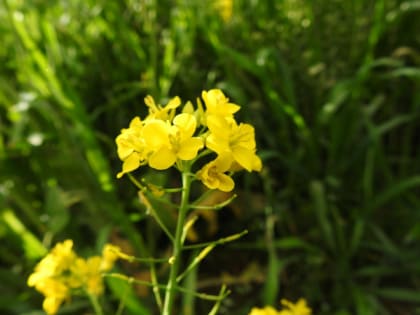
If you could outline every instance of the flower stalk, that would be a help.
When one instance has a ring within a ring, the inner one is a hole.
[[[182,235],[185,222],[186,215],[188,211],[189,205],[189,200],[191,183],[192,179],[189,174],[189,170],[184,170],[182,173],[182,185],[183,187],[177,222],[175,237],[173,241],[173,251],[171,259],[171,264],[168,282],[167,283],[163,309],[162,315],[170,315],[172,309],[176,294],[177,278],[181,261],[181,257],[183,246],[183,239]]]
[[[95,313],[95,315],[103,315],[103,312],[97,296],[87,291],[86,293],[90,301]]]

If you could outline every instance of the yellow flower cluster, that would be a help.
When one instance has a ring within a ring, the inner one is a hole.
[[[102,273],[110,270],[118,257],[119,248],[113,245],[108,244],[104,246],[102,256],[95,256],[85,259],[78,257],[72,248],[73,244],[72,240],[66,240],[56,245],[37,265],[34,271],[29,277],[27,281],[28,286],[33,287],[45,296],[43,304],[43,308],[48,315],[56,314],[60,306],[65,300],[69,300],[72,293],[83,290],[89,294],[100,295],[103,291]]]
[[[217,89],[211,90],[202,92],[203,108],[202,101],[198,98],[196,110],[189,101],[182,108],[182,112],[176,115],[176,109],[182,105],[179,97],[172,98],[166,106],[157,105],[151,96],[145,97],[145,103],[149,109],[149,115],[143,120],[139,117],[135,117],[131,122],[128,128],[122,130],[116,139],[118,156],[123,161],[122,170],[117,176],[118,178],[146,164],[155,169],[162,170],[175,166],[182,171],[184,163],[188,161],[193,162],[197,159],[201,149],[204,155],[211,152],[215,153],[216,157],[205,165],[196,173],[196,177],[211,189],[218,189],[224,191],[231,191],[234,187],[234,183],[229,174],[237,170],[260,171],[262,167],[261,159],[256,155],[255,129],[249,124],[236,122],[234,115],[241,107],[231,103],[221,90]]]
[[[285,299],[281,299],[281,303],[283,306],[285,308],[279,311],[270,306],[267,306],[263,308],[253,308],[249,314],[250,315],[311,315],[312,313],[311,309],[307,305],[306,300],[300,298],[295,304]]]

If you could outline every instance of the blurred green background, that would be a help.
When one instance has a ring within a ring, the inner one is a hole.
[[[237,200],[213,218],[203,218],[196,226],[202,240],[213,239],[248,229],[248,235],[235,243],[218,247],[184,285],[214,294],[223,282],[234,292],[222,303],[221,314],[246,315],[252,306],[277,305],[282,297],[294,300],[304,296],[318,315],[420,315],[420,43],[420,1],[382,0],[265,0],[232,1],[190,0],[71,0],[0,0],[0,314],[41,314],[42,295],[26,286],[26,280],[38,260],[58,241],[72,237],[78,254],[97,255],[105,242],[112,241],[137,256],[164,256],[169,247],[164,237],[138,200],[136,191],[126,178],[117,180],[115,176],[122,166],[116,155],[115,138],[134,116],[146,114],[143,98],[149,94],[162,103],[175,95],[194,102],[203,89],[221,88],[232,101],[243,106],[238,118],[255,126],[259,153],[265,166],[261,174],[242,174],[236,177]],[[127,290],[125,314],[156,314],[152,293],[143,286]],[[207,314],[210,305],[186,295],[177,302],[180,315]],[[111,315],[126,284],[109,280],[109,291],[104,302]],[[87,301],[78,297],[62,308],[62,314],[92,314]],[[149,176],[156,182],[175,186],[179,180],[176,174],[149,173],[143,169],[138,176]],[[122,264],[120,270],[144,280],[149,278],[147,266]]]

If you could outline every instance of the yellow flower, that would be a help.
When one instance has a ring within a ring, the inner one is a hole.
[[[139,117],[135,117],[130,123],[129,128],[125,129],[122,129],[121,133],[116,139],[117,148],[117,152],[119,157],[123,162],[122,171],[116,175],[118,179],[124,175],[122,174],[128,173],[136,169],[141,165],[145,163],[148,152],[146,145],[141,133],[142,132],[143,124]]]
[[[225,155],[219,155],[216,159],[204,165],[202,169],[197,172],[197,178],[201,180],[205,186],[211,189],[218,189],[222,191],[228,192],[234,189],[234,182],[231,177],[225,174],[230,168],[232,164],[232,160],[229,156]]]
[[[48,254],[44,259],[39,262],[35,268],[35,270],[29,277],[27,281],[28,286],[32,287],[33,286],[39,285],[39,283],[50,277],[53,277],[56,273],[57,265],[56,261],[53,256],[54,255]]]
[[[210,149],[218,154],[226,154],[231,155],[232,159],[238,163],[242,167],[248,171],[261,171],[262,165],[260,158],[255,154],[256,148],[254,128],[251,125],[242,123],[238,125],[233,119],[226,119],[221,117],[211,116],[213,117],[208,117],[207,122],[210,133],[206,140],[206,146]]]
[[[70,239],[58,244],[36,265],[34,273],[29,276],[27,282],[28,286],[33,287],[45,296],[43,307],[47,314],[55,314],[64,300],[70,297],[69,287],[65,282],[63,275],[74,262],[77,256],[72,249],[73,243]]]
[[[72,250],[73,242],[70,240],[66,240],[65,242],[59,243],[36,265],[35,270],[29,277],[27,281],[28,286],[35,286],[36,288],[46,279],[59,275],[62,271],[66,269],[75,261],[76,255]]]
[[[193,115],[187,113],[183,113],[174,117],[172,126],[167,122],[159,120],[150,120],[145,123],[142,134],[147,146],[151,149],[152,152],[149,157],[148,162],[150,167],[160,170],[166,169],[174,165],[177,159],[186,161],[194,159],[197,155],[199,149],[203,148],[203,140],[198,137],[193,137],[196,127],[196,121]]]
[[[206,111],[205,113],[208,118],[208,116],[229,117],[233,117],[233,114],[240,110],[240,106],[229,102],[229,100],[220,89],[210,89],[212,90],[202,92],[202,97],[204,101],[206,107]]]
[[[98,295],[103,292],[102,272],[111,269],[116,259],[113,249],[118,247],[108,244],[104,247],[103,256],[95,256],[85,259],[78,257],[72,248],[73,244],[72,240],[68,240],[57,244],[37,265],[34,272],[29,277],[27,282],[28,286],[32,286],[44,296],[43,309],[50,315],[56,314],[61,304],[71,296],[73,290],[77,290],[82,288],[93,294]]]
[[[175,109],[181,105],[181,101],[179,97],[175,97],[170,100],[166,106],[157,105],[154,100],[152,96],[148,95],[144,100],[146,105],[149,107],[149,114],[146,119],[157,119],[166,121],[168,120],[172,120],[173,117],[175,112]]]
[[[113,266],[115,262],[118,258],[119,257],[119,253],[121,250],[119,247],[111,244],[106,244],[103,249],[102,254],[102,259],[100,267],[101,272],[102,271],[109,271]]]
[[[267,306],[264,308],[252,308],[250,313],[247,315],[311,315],[312,313],[311,309],[307,305],[305,299],[299,299],[296,304],[293,303],[285,299],[281,299],[281,304],[286,308],[277,312],[272,306]]]
[[[49,314],[55,314],[60,306],[64,301],[70,297],[69,288],[65,284],[60,281],[51,277],[49,278],[39,279],[34,286],[35,286],[36,290],[43,294],[45,297],[43,304],[43,309]]]
[[[71,288],[83,288],[91,294],[96,295],[100,295],[103,291],[103,284],[102,277],[100,269],[102,258],[99,256],[94,256],[87,259],[78,258],[74,264],[71,269],[71,275],[69,281]]]
[[[312,313],[311,309],[307,306],[306,301],[306,300],[301,298],[295,304],[285,299],[282,299],[281,302],[282,305],[287,308],[280,311],[278,315],[311,315]]]
[[[278,315],[278,313],[274,308],[270,306],[267,306],[263,308],[252,308],[250,313],[248,314],[251,315]]]

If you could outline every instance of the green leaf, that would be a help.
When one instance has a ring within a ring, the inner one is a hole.
[[[420,303],[420,295],[418,290],[412,290],[404,288],[382,288],[374,291],[376,294],[384,298],[405,302],[416,303]]]
[[[31,260],[39,258],[45,255],[47,251],[40,241],[30,232],[14,213],[11,209],[6,209],[1,212],[0,219],[21,239],[22,245],[27,259]]]
[[[333,231],[330,220],[328,217],[328,210],[327,206],[325,193],[323,184],[319,181],[312,181],[310,184],[310,190],[314,206],[314,209],[318,218],[318,222],[320,227],[325,241],[332,250],[335,245],[335,241]]]
[[[133,314],[140,315],[151,315],[150,311],[142,304],[141,304],[139,299],[136,295],[131,284],[124,280],[111,277],[105,277],[106,281],[112,292],[118,299],[123,306]]]
[[[381,207],[385,204],[390,201],[394,198],[399,197],[406,191],[415,187],[420,186],[420,176],[414,176],[407,178],[394,183],[387,189],[376,196],[372,201],[368,207],[372,209],[377,209]]]

